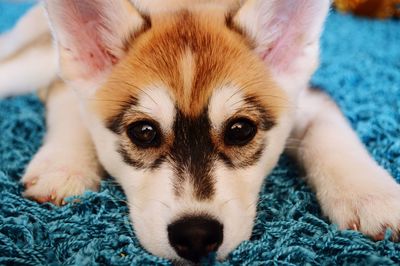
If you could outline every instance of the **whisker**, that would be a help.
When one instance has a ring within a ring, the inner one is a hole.
[[[220,204],[219,208],[221,208],[225,205],[234,200],[238,200],[240,198],[233,198],[228,200],[227,200]]]
[[[245,210],[247,211],[250,207],[254,207],[252,206],[258,207],[258,204],[260,204],[260,202],[261,201],[257,200],[253,202],[247,206]]]
[[[263,84],[263,81],[259,80],[259,81],[250,80],[252,81],[249,81],[245,83],[241,84],[241,89],[243,89],[244,90],[257,85]]]

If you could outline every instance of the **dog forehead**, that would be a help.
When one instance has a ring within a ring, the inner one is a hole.
[[[106,119],[117,115],[121,108],[117,106],[120,102],[126,102],[131,98],[140,98],[146,93],[146,88],[153,88],[159,86],[165,88],[176,110],[180,110],[187,117],[197,117],[208,107],[213,94],[219,89],[230,84],[234,84],[236,88],[241,88],[246,95],[262,94],[263,89],[272,89],[275,94],[280,94],[269,77],[265,66],[251,50],[249,43],[237,32],[229,28],[226,22],[225,14],[201,13],[184,10],[168,16],[162,16],[154,19],[150,29],[131,41],[128,52],[124,59],[114,68],[108,81],[98,93],[96,98],[105,99],[111,99],[115,101],[99,101],[97,108]]]
[[[132,69],[132,78],[141,83],[162,83],[175,101],[178,109],[186,115],[194,117],[199,115],[207,105],[212,92],[223,83],[239,78],[237,68],[241,68],[239,62],[243,62],[248,49],[244,44],[243,39],[236,32],[230,31],[220,16],[208,16],[201,18],[195,13],[187,11],[181,11],[171,17],[163,19],[163,23],[155,22],[151,30],[136,42],[132,44],[131,50],[124,63],[127,69]]]

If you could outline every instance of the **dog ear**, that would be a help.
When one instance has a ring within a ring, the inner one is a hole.
[[[298,78],[307,82],[315,68],[318,62],[319,40],[323,26],[330,4],[330,0],[247,0],[233,18],[233,23],[255,44],[255,51],[264,61],[278,79]],[[310,65],[312,69],[308,69]]]
[[[61,74],[64,79],[72,83],[82,81],[89,84],[93,81],[98,82],[105,78],[110,71],[112,66],[119,62],[126,52],[128,43],[133,36],[144,29],[146,25],[146,21],[132,5],[128,0],[46,0],[45,4],[59,52],[61,68]]]

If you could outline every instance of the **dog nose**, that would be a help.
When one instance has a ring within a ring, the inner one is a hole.
[[[196,263],[200,262],[201,258],[205,257],[211,253],[217,251],[223,240],[223,225],[214,219],[203,217],[186,217],[174,222],[168,226],[168,235],[170,243],[180,257]]]

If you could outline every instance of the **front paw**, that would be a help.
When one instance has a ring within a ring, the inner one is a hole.
[[[329,196],[325,195],[320,197],[320,201],[322,206],[323,211],[330,219],[334,223],[338,225],[341,230],[350,229],[359,231],[377,241],[384,239],[386,230],[390,229],[392,232],[391,239],[398,242],[400,235],[400,185],[396,183],[393,179],[386,178],[378,179],[374,181],[366,180],[367,183],[363,184],[354,185],[346,188],[342,188]]]
[[[71,154],[51,151],[48,147],[43,147],[35,156],[30,163],[22,180],[25,187],[24,196],[37,201],[41,203],[46,202],[51,202],[57,205],[61,205],[65,204],[64,199],[67,197],[81,195],[86,190],[97,191],[101,179],[100,174],[101,170],[95,158],[90,155],[82,153]]]

